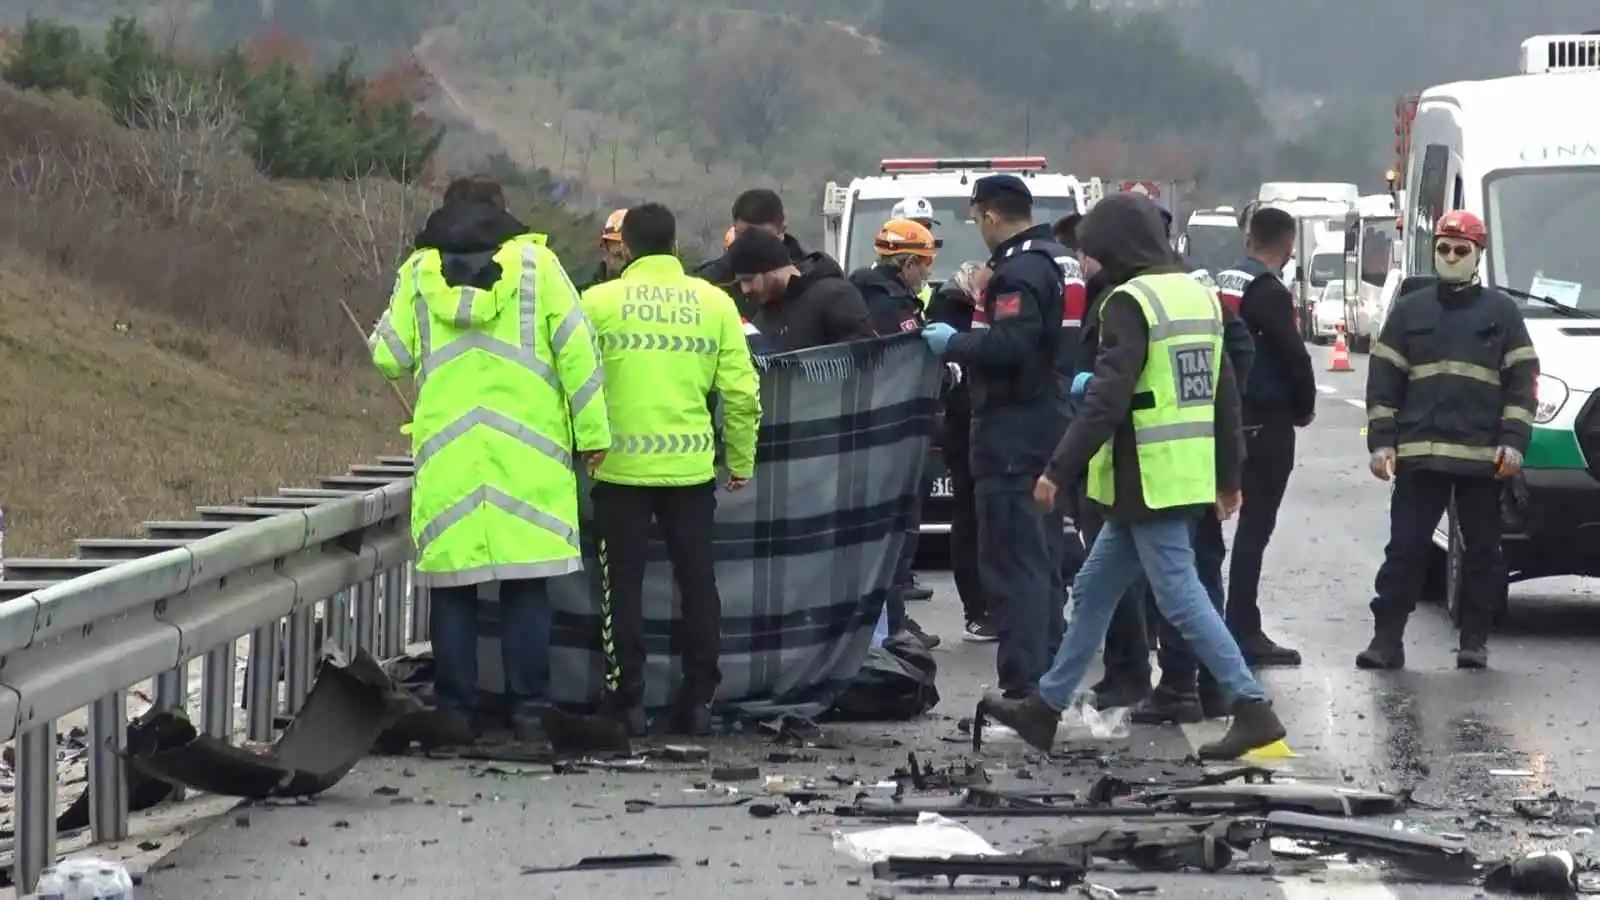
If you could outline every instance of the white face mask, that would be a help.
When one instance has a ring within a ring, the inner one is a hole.
[[[1478,260],[1479,252],[1476,248],[1463,256],[1449,256],[1438,253],[1436,248],[1434,263],[1436,272],[1441,281],[1456,284],[1468,282],[1474,276]]]

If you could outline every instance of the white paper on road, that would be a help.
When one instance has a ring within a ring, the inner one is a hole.
[[[851,833],[835,832],[833,836],[834,849],[864,863],[871,864],[893,857],[925,859],[944,859],[954,856],[977,855],[999,855],[999,851],[967,826],[936,813],[924,812],[918,815],[917,824],[892,826]]]

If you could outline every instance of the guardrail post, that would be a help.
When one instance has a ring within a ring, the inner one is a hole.
[[[87,762],[91,836],[95,843],[127,839],[129,832],[129,817],[126,770],[122,754],[127,745],[126,720],[126,698],[123,691],[115,691],[96,700],[91,706],[88,724],[89,753]]]
[[[230,741],[232,736],[235,683],[236,641],[228,641],[206,653],[203,664],[202,683],[202,721],[205,733],[224,741]]]
[[[328,598],[324,605],[325,641],[338,649],[347,656],[352,656],[352,632],[350,622],[350,614],[349,591],[341,590]]]
[[[57,756],[55,723],[46,721],[23,733],[16,741],[16,796],[13,814],[13,827],[16,837],[14,882],[20,894],[29,894],[34,891],[44,869],[55,862],[57,833],[56,826]]]
[[[298,713],[303,706],[311,688],[314,628],[314,605],[307,605],[294,610],[288,618],[288,642],[286,666],[287,712],[291,715]]]
[[[187,675],[188,662],[186,659],[181,666],[162,673],[154,679],[155,694],[153,707],[165,711],[187,713],[188,696]]]
[[[355,627],[357,648],[373,653],[377,652],[376,647],[378,630],[376,598],[372,580],[368,579],[355,586],[356,596]]]
[[[249,674],[249,695],[247,705],[247,735],[250,741],[264,742],[273,740],[274,721],[279,708],[280,623],[275,621],[257,628],[251,633],[248,658]]]
[[[404,649],[405,627],[405,601],[400,568],[393,567],[383,573],[382,582],[383,656],[399,655]]]
[[[429,640],[431,636],[431,596],[426,588],[416,584],[412,565],[409,564],[403,568],[403,575],[405,588],[411,600],[411,641],[418,643]]]

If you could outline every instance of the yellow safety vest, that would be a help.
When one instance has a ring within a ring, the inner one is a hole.
[[[582,570],[574,452],[606,450],[611,442],[602,387],[602,368],[592,332],[579,307],[577,293],[555,254],[532,234],[507,241],[494,255],[503,275],[490,290],[448,285],[441,271],[441,254],[435,249],[416,250],[401,268],[390,304],[369,341],[374,363],[387,378],[416,377],[418,397],[410,429],[416,473],[412,504],[412,529],[417,548],[416,578],[423,586],[457,586],[509,579],[554,577]]]
[[[730,473],[740,478],[753,477],[761,410],[759,384],[736,305],[724,291],[707,281],[686,274],[680,261],[671,255],[651,255],[634,260],[617,278],[585,290],[581,304],[597,335],[604,362],[609,420],[614,431],[612,447],[594,476],[597,481],[641,486],[690,486],[714,480],[715,431],[707,396],[716,391],[723,399],[725,456]]]
[[[1135,402],[1131,415],[1145,505],[1152,510],[1213,503],[1216,499],[1215,401],[1223,350],[1221,309],[1215,293],[1184,273],[1139,276],[1116,289],[1137,300],[1150,331],[1147,361],[1135,387]],[[1114,440],[1103,445],[1090,461],[1086,489],[1089,498],[1107,507],[1115,504]]]

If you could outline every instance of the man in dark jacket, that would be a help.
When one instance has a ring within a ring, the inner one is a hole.
[[[1192,531],[1206,508],[1216,505],[1224,518],[1237,508],[1242,457],[1237,394],[1222,342],[1222,317],[1216,296],[1185,276],[1162,237],[1158,211],[1146,197],[1121,193],[1101,201],[1079,222],[1078,237],[1086,268],[1107,270],[1114,286],[1101,305],[1099,352],[1084,400],[1034,491],[1040,509],[1056,505],[1058,487],[1087,470],[1088,498],[1105,509],[1106,520],[1076,580],[1072,621],[1051,669],[1027,698],[985,697],[984,710],[1037,748],[1049,749],[1060,721],[1105,634],[1116,603],[1142,569],[1164,614],[1175,623],[1234,700],[1234,719],[1224,737],[1197,750],[1202,759],[1232,759],[1282,739],[1286,732],[1207,595],[1195,569]]]
[[[1539,362],[1519,307],[1502,293],[1479,285],[1475,272],[1487,236],[1483,222],[1469,212],[1453,211],[1438,219],[1433,239],[1437,285],[1398,297],[1371,349],[1366,398],[1371,472],[1381,480],[1395,482],[1390,507],[1390,538],[1375,582],[1374,637],[1355,662],[1363,669],[1398,669],[1404,666],[1404,629],[1421,591],[1432,554],[1434,529],[1453,500],[1451,522],[1459,530],[1464,547],[1459,583],[1460,629],[1457,668],[1482,669],[1488,664],[1487,638],[1502,577],[1495,571],[1501,536],[1501,481],[1519,473],[1531,436]]]
[[[769,189],[756,188],[744,191],[736,199],[731,207],[732,229],[736,234],[752,228],[765,231],[781,240],[786,248],[790,259],[797,264],[810,255],[787,229],[785,210],[781,199],[777,193]],[[743,317],[753,320],[757,305],[754,300],[743,296],[726,252],[723,256],[707,261],[692,273],[724,289],[733,297]],[[725,249],[732,245],[725,240]]]
[[[941,397],[944,409],[939,436],[940,449],[950,476],[952,500],[950,558],[952,575],[965,617],[964,641],[993,642],[999,637],[978,567],[978,531],[975,489],[970,460],[971,405],[967,380],[960,367],[950,363],[951,375]],[[935,292],[927,308],[930,321],[946,323],[959,332],[971,331],[975,304],[986,288],[989,271],[983,263],[965,262]]]
[[[885,223],[874,238],[876,264],[850,273],[849,280],[859,291],[867,307],[873,330],[880,336],[919,331],[924,323],[923,306],[920,293],[927,284],[941,244],[927,227],[912,219],[894,218]],[[931,648],[939,646],[941,639],[924,631],[917,622],[905,614],[905,601],[931,597],[931,592],[916,583],[914,565],[920,539],[922,505],[935,474],[929,472],[918,496],[897,563],[889,598],[891,631],[899,624]]]
[[[603,225],[600,239],[601,251],[601,259],[595,271],[588,281],[578,287],[580,292],[618,277],[629,262],[621,240],[621,228],[627,209],[618,209],[609,214]]]
[[[1150,696],[1129,712],[1131,721],[1140,724],[1187,724],[1228,715],[1228,699],[1208,670],[1203,669],[1185,641],[1169,621],[1158,616],[1160,682]],[[1220,613],[1225,611],[1223,567],[1227,555],[1221,520],[1211,511],[1201,518],[1195,537],[1196,566],[1211,602]],[[1246,324],[1229,306],[1223,305],[1224,345],[1237,384],[1246,384],[1254,362],[1254,341]],[[1221,296],[1218,286],[1209,270],[1177,253],[1178,264],[1196,280]],[[1172,214],[1165,205],[1159,205],[1167,239],[1171,241]],[[1148,644],[1136,648],[1148,660]],[[1117,612],[1120,619],[1130,604],[1124,603]],[[1111,634],[1119,633],[1115,620]],[[1148,632],[1140,629],[1131,633],[1143,635]]]
[[[971,197],[972,214],[991,253],[992,273],[970,331],[961,333],[945,323],[932,323],[922,332],[932,351],[962,368],[970,388],[973,413],[971,458],[979,518],[979,560],[988,597],[997,604],[999,639],[996,670],[1001,687],[1019,696],[1030,690],[1046,669],[1062,631],[1063,593],[1060,568],[1063,522],[1060,510],[1041,512],[1032,505],[1030,490],[1065,426],[1068,381],[1078,328],[1068,328],[1068,279],[1073,277],[1080,305],[1083,284],[1074,258],[1070,274],[1061,262],[1070,252],[1054,242],[1049,224],[1034,225],[1032,194],[1021,177],[1002,173],[976,180]]]
[[[874,337],[867,309],[861,296],[832,259],[818,252],[795,262],[783,240],[763,229],[747,228],[735,239],[726,257],[742,292],[758,306],[749,318],[755,334],[750,335],[752,347],[760,352],[779,353]]]
[[[1300,652],[1273,641],[1263,630],[1258,594],[1262,564],[1295,463],[1296,428],[1308,426],[1314,418],[1317,394],[1315,374],[1296,322],[1294,299],[1278,275],[1293,252],[1296,227],[1295,219],[1280,208],[1260,207],[1250,217],[1247,232],[1248,259],[1216,276],[1223,304],[1233,307],[1248,327],[1255,344],[1255,360],[1243,389],[1243,412],[1249,464],[1244,471],[1244,502],[1235,536],[1226,607],[1228,623],[1251,666],[1299,666]]]

